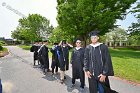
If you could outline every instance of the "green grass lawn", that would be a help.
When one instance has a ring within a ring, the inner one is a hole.
[[[3,57],[8,54],[8,49],[4,47],[3,47],[1,51],[0,49],[0,58]]]
[[[110,51],[113,63],[114,70],[115,74],[115,76],[125,79],[139,83],[140,83],[140,51],[138,51],[131,49],[126,48],[114,49],[111,48],[109,49]],[[31,46],[21,45],[23,46],[18,46],[24,49],[29,50]],[[49,51],[49,55],[50,59],[52,57],[52,53],[50,52]],[[71,53],[70,51],[70,55],[71,57]],[[51,48],[51,46],[48,47]]]
[[[123,48],[121,49],[110,49],[110,51],[112,58],[113,64],[115,75],[116,76],[120,77],[124,79],[125,79],[139,83],[140,83],[140,51],[133,50],[131,49]]]
[[[4,52],[8,52],[8,49],[4,47],[2,51]]]

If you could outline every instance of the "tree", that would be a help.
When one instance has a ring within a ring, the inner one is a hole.
[[[38,14],[32,14],[30,15],[26,18],[19,19],[19,24],[16,29],[16,31],[15,29],[12,33],[12,37],[17,39],[24,40],[33,41],[41,39],[47,39],[52,32],[53,28],[53,27],[54,26],[50,25],[50,21],[48,20],[44,17]]]
[[[57,20],[59,25],[63,32],[64,30],[67,34],[72,35],[75,37],[81,37],[85,42],[86,45],[86,40],[89,32],[93,30],[97,29],[101,31],[101,35],[102,35],[109,31],[109,29],[116,27],[114,24],[116,21],[116,19],[123,19],[126,14],[126,9],[129,9],[131,5],[132,4],[137,0],[57,0],[58,4],[57,8],[58,10]]]
[[[132,45],[140,45],[140,2],[136,4],[138,5],[137,6],[133,8],[130,12],[135,14],[136,19],[137,17],[137,22],[136,23],[132,23],[132,24],[133,25],[129,26],[128,31],[130,35],[130,37],[129,37]]]
[[[128,36],[125,30],[120,28],[116,28],[112,29],[109,33],[106,33],[105,37],[106,35],[106,42],[113,42],[113,45],[115,49],[116,43],[116,42],[120,42],[121,45],[122,41],[127,41],[127,38]]]
[[[49,39],[52,43],[57,42],[59,42],[64,39],[71,42],[74,40],[71,38],[72,36],[67,34],[64,30],[63,32],[62,30],[59,26],[55,28],[54,28],[50,37],[49,38]]]

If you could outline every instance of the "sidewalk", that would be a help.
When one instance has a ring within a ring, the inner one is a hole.
[[[71,82],[71,75],[72,71],[70,66],[70,70],[66,72],[66,80],[64,85],[60,84],[59,79],[60,79],[59,74],[57,75],[51,76],[51,73],[47,73],[47,74],[45,77],[42,72],[37,66],[33,67],[33,57],[32,59],[33,53],[29,52],[30,51],[22,50],[21,48],[14,46],[9,46],[7,47],[11,53],[6,57],[1,60],[5,60],[4,61],[0,66],[0,68],[2,64],[6,67],[4,64],[7,64],[12,67],[13,70],[13,67],[15,71],[18,70],[22,70],[17,72],[20,73],[25,73],[21,75],[23,76],[24,76],[25,80],[21,80],[25,82],[25,84],[21,84],[20,87],[24,91],[24,92],[17,92],[18,93],[25,93],[25,92],[23,89],[26,89],[30,90],[30,92],[28,91],[26,91],[26,93],[78,93],[80,89],[79,90],[80,83],[78,79],[76,82],[76,87],[73,89],[70,88]],[[120,93],[140,93],[140,86],[136,86],[124,81],[120,79],[116,79],[115,77],[110,77],[110,81],[111,87],[114,91],[115,90]],[[86,78],[86,83],[85,92],[83,93],[89,93],[88,89],[88,85],[87,76]],[[20,77],[17,73],[16,76],[18,80],[21,79],[21,76]],[[26,83],[28,83],[26,87],[26,88],[24,88],[22,87],[26,85]],[[11,56],[12,58],[12,60],[8,60],[10,59]],[[8,62],[10,61],[14,62],[12,63]],[[16,83],[14,79],[13,77],[13,81]],[[8,80],[9,77],[6,76]],[[32,90],[34,91],[31,92],[31,89]],[[3,70],[2,73],[4,73]],[[11,71],[10,75],[12,73]],[[13,93],[17,93],[15,92],[13,92]],[[11,69],[6,69],[9,70]],[[31,82],[26,82],[29,81]],[[15,65],[16,63],[16,67]],[[27,87],[31,87],[29,88]],[[4,79],[4,76],[3,77]],[[31,83],[33,84],[30,84]],[[38,88],[39,87],[41,88]]]

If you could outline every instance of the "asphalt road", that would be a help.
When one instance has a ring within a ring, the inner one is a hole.
[[[76,85],[75,88],[71,89],[70,87],[71,83],[71,67],[70,70],[66,72],[66,78],[67,78],[64,84],[60,84],[60,79],[59,74],[52,76],[51,73],[47,73],[47,75],[43,75],[42,71],[37,67],[39,66],[33,66],[33,53],[30,52],[22,49],[16,46],[7,46],[7,47],[9,50],[10,54],[2,58],[0,58],[0,77],[2,80],[3,88],[5,89],[4,93],[79,93],[80,87],[79,89],[80,84],[79,80],[76,81]],[[137,86],[116,78],[114,77],[110,77],[110,81],[111,87],[114,91],[115,90],[120,93],[140,93],[140,86]],[[82,93],[89,93],[88,88],[88,82],[86,77],[86,84],[85,91]]]

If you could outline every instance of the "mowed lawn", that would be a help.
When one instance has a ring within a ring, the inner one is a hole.
[[[125,79],[139,83],[140,83],[140,51],[138,51],[130,49],[123,48],[121,49],[111,49],[110,47],[110,51],[112,58],[113,64],[115,75],[116,76],[120,77],[124,79]]]
[[[140,51],[130,49],[124,48],[116,49],[110,48],[109,51],[110,49],[110,53],[112,58],[113,64],[115,75],[115,76],[125,79],[139,83],[140,83]],[[18,46],[26,50],[29,50],[31,46],[21,45],[22,46]],[[52,55],[50,51],[49,53],[49,57],[53,56]],[[51,46],[48,47],[51,48]],[[71,56],[71,51],[70,54]]]

